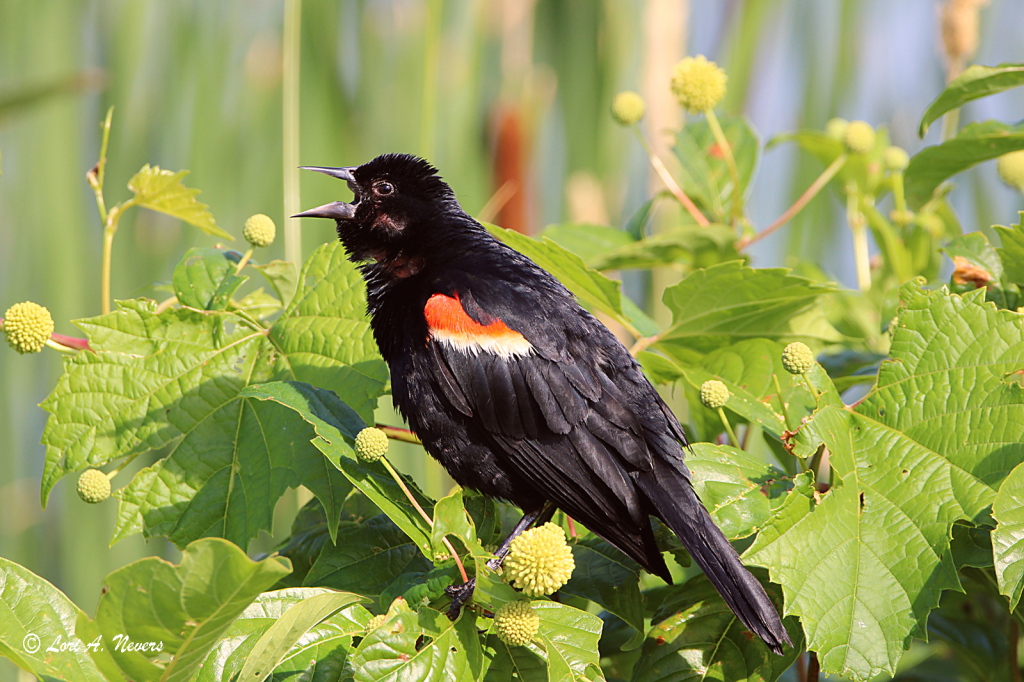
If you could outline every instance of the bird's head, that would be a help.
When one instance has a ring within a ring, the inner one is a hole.
[[[431,235],[446,221],[438,220],[454,211],[461,211],[450,188],[438,175],[436,169],[425,160],[406,154],[384,154],[360,166],[339,168],[327,167],[302,167],[346,181],[354,196],[351,202],[336,201],[298,214],[293,217],[317,217],[334,219],[337,223],[338,235],[353,260],[387,262],[421,255],[425,247],[435,235]]]

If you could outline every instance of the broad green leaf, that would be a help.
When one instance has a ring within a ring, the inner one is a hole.
[[[505,643],[493,633],[486,638],[485,653],[490,659],[483,682],[508,682],[512,680],[519,682],[548,682],[547,664],[543,656],[534,651],[532,647],[522,646],[511,646]]]
[[[432,558],[431,543],[431,529],[407,499],[401,489],[380,462],[369,463],[359,460],[352,449],[355,437],[365,425],[358,415],[342,402],[334,393],[297,382],[275,382],[247,388],[244,396],[278,403],[293,410],[314,427],[317,437],[312,442],[352,483],[398,525],[426,557]],[[417,499],[422,506],[431,506],[420,492]],[[414,485],[409,485],[414,493],[418,493]]]
[[[947,112],[960,107],[968,102],[1013,88],[1024,85],[1024,64],[1003,64],[996,67],[973,65],[964,70],[960,75],[948,84],[943,92],[931,103],[923,116],[919,128],[919,136],[923,138],[931,124]]]
[[[242,669],[258,641],[294,607],[325,594],[338,594],[322,588],[290,588],[261,594],[230,627],[205,660],[194,682],[232,682]],[[290,649],[275,668],[273,680],[289,680],[301,673],[312,675],[315,680],[340,682],[352,651],[352,638],[364,632],[370,613],[360,605],[353,605],[342,609],[308,629]]]
[[[292,652],[299,643],[300,638],[304,638],[311,629],[338,611],[364,600],[360,595],[341,592],[326,592],[318,595],[311,596],[292,606],[267,629],[255,644],[249,653],[239,676],[239,680],[263,679],[277,668]]]
[[[96,623],[103,636],[103,644],[130,678],[171,682],[190,680],[209,653],[232,624],[261,593],[290,571],[288,560],[273,558],[254,563],[238,547],[222,539],[209,538],[197,541],[185,548],[181,564],[176,566],[156,557],[142,559],[108,575],[104,581],[104,590],[97,609]],[[125,637],[133,643],[154,643],[159,648],[142,651],[123,646]]]
[[[737,260],[693,272],[677,285],[666,289],[663,300],[673,313],[673,323],[659,338],[658,347],[674,358],[691,358],[746,338],[765,337],[787,342],[798,340],[814,342],[839,340],[838,335],[814,304],[821,295],[833,291],[832,287],[790,275],[786,269],[752,269]]]
[[[381,514],[360,524],[344,525],[339,529],[336,544],[324,546],[306,577],[305,586],[327,587],[344,591],[353,591],[366,596],[377,597],[402,574],[411,571],[423,573],[430,569],[431,565],[411,539],[385,515]]]
[[[600,667],[598,648],[602,627],[602,620],[594,615],[569,606],[546,600],[534,600],[532,604],[540,619],[540,626],[534,641],[539,642],[546,654],[549,682],[576,682],[580,680],[592,680],[598,677],[603,678]]]
[[[491,233],[510,247],[531,259],[539,266],[552,274],[577,297],[581,305],[593,313],[603,313],[629,328],[634,326],[623,312],[620,282],[612,280],[595,270],[588,268],[580,257],[548,238],[536,240],[514,231],[492,226],[487,226]]]
[[[705,227],[689,224],[669,229],[637,241],[633,241],[599,255],[590,262],[591,266],[599,270],[673,266],[679,268],[691,268],[708,267],[725,261],[740,259],[735,247],[736,237],[733,229],[725,225],[715,223]]]
[[[588,536],[571,545],[575,564],[571,579],[560,591],[593,601],[608,611],[618,616],[637,631],[644,632],[643,599],[639,591],[640,566],[606,541],[596,536]]]
[[[785,624],[795,646],[786,650],[782,656],[775,655],[757,637],[752,635],[725,603],[705,575],[698,575],[679,585],[666,588],[668,596],[654,615],[655,626],[649,632],[643,646],[641,656],[633,671],[633,681],[638,682],[676,682],[713,680],[759,682],[773,682],[791,665],[802,648],[801,634],[795,617],[786,619]],[[766,582],[766,571],[754,569],[777,608],[782,604],[781,589]]]
[[[427,607],[421,607],[418,613],[403,611],[389,617],[385,624],[368,633],[359,646],[353,659],[356,682],[422,682],[438,680],[473,680],[482,672],[483,654],[473,615],[466,609],[455,623],[441,613]],[[421,637],[430,637],[430,641],[417,646]]]
[[[172,279],[175,295],[181,305],[203,310],[225,310],[230,297],[247,278],[233,274],[241,257],[237,252],[221,249],[196,247],[189,250],[175,268]]]
[[[701,119],[687,124],[676,136],[675,153],[680,162],[682,174],[682,187],[691,198],[713,214],[715,221],[728,222],[732,205],[733,183],[723,154],[706,119]],[[758,137],[746,117],[724,115],[719,118],[722,131],[731,148],[740,178],[739,198],[744,196],[758,159],[760,146]]]
[[[141,300],[121,302],[116,313],[77,322],[89,338],[93,353],[81,353],[65,361],[65,373],[43,406],[51,415],[42,439],[47,448],[42,489],[44,503],[56,481],[67,473],[155,449],[170,447],[170,455],[142,472],[118,495],[122,501],[114,540],[135,532],[169,534],[180,547],[203,535],[222,535],[241,545],[271,522],[274,502],[286,488],[304,483],[323,501],[336,525],[338,499],[348,492],[344,479],[309,443],[313,431],[288,410],[264,409],[238,395],[248,383],[315,375],[319,385],[336,392],[366,418],[370,418],[387,381],[387,368],[377,353],[365,314],[365,298],[358,273],[344,258],[340,244],[320,248],[307,262],[310,284],[304,283],[291,307],[267,331],[258,324],[226,312],[168,309],[157,315],[154,303]]]
[[[817,651],[824,671],[865,679],[885,671],[892,674],[909,635],[923,636],[928,612],[938,604],[940,592],[960,586],[950,549],[951,527],[956,520],[979,521],[995,498],[995,488],[1024,457],[1024,391],[1006,378],[1024,369],[1024,337],[1018,315],[981,303],[978,293],[963,297],[922,290],[910,283],[901,289],[902,309],[890,353],[893,360],[882,364],[876,388],[851,411],[827,405],[796,436],[809,448],[823,442],[829,449],[834,485],[818,502],[793,492],[745,555],[747,560],[771,569],[772,580],[783,586],[787,613],[799,615],[811,650]]]
[[[998,282],[1003,274],[1003,266],[997,251],[988,241],[987,237],[982,232],[974,232],[954,238],[943,249],[951,259],[959,256],[966,259],[970,263],[987,271],[992,279]]]
[[[1001,600],[989,591],[989,585],[967,583],[968,594],[945,592],[939,608],[932,612],[928,620],[929,639],[934,642],[946,642],[955,654],[945,656],[944,666],[945,672],[955,674],[958,682],[969,680],[973,682],[1009,682],[1016,679],[1016,675],[1011,676],[1008,654],[1007,634],[1009,630],[1009,617]],[[934,677],[923,678],[930,682]]]
[[[993,503],[992,514],[998,525],[991,535],[995,571],[999,586],[1000,593],[1009,598],[1011,612],[1018,606],[1024,586],[1024,463],[1016,466],[1000,487]]]
[[[1014,126],[994,121],[968,124],[954,137],[938,145],[927,147],[912,157],[904,174],[906,201],[913,210],[917,210],[932,198],[933,193],[944,180],[981,162],[998,157],[1010,152],[1024,149],[1024,124]]]
[[[119,671],[100,641],[100,631],[73,602],[51,584],[22,566],[0,557],[0,655],[40,679],[86,681],[108,679],[121,680]],[[71,645],[73,649],[61,650],[63,645]]]
[[[601,258],[604,254],[627,244],[633,243],[634,239],[630,233],[621,229],[602,225],[580,224],[567,223],[563,224],[548,226],[537,235],[541,239],[545,238],[549,239],[583,259],[588,267],[594,267],[593,260]]]
[[[450,552],[443,543],[445,537],[452,536],[458,539],[473,556],[482,556],[487,554],[477,538],[474,522],[466,510],[463,499],[463,492],[460,488],[450,495],[443,498],[435,504],[432,517],[434,521],[431,538],[434,557]],[[459,543],[453,543],[457,552],[461,549]]]
[[[259,271],[274,289],[282,305],[287,308],[291,303],[295,295],[297,287],[297,272],[294,264],[288,261],[274,260],[265,264],[259,264],[250,262],[250,266]]]
[[[1020,212],[1020,221],[1016,225],[1006,226],[993,226],[999,235],[1001,242],[1001,247],[997,250],[1007,279],[1016,284],[1024,286],[1024,212]]]
[[[128,188],[136,195],[132,201],[136,205],[166,214],[184,221],[213,236],[234,241],[234,237],[217,226],[206,205],[199,202],[196,197],[201,191],[185,187],[181,181],[189,171],[180,171],[176,173],[147,164],[128,182]]]

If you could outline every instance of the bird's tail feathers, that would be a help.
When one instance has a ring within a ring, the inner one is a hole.
[[[793,646],[791,640],[782,623],[778,613],[759,582],[743,565],[737,553],[714,522],[687,480],[666,463],[659,463],[651,474],[637,481],[662,520],[672,529],[731,609],[750,630],[757,635],[777,654],[783,654],[783,643]]]

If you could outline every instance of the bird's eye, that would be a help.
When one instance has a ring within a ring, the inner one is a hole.
[[[374,192],[380,196],[385,196],[390,195],[394,193],[394,186],[390,183],[385,181],[381,181],[374,185]]]

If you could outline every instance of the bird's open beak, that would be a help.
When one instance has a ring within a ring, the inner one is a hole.
[[[326,218],[338,220],[347,220],[355,217],[355,205],[339,201],[335,201],[303,212],[292,216],[293,218],[309,217]],[[299,169],[316,171],[348,182],[350,189],[354,190],[355,178],[353,174],[354,167],[328,167],[306,166]]]

